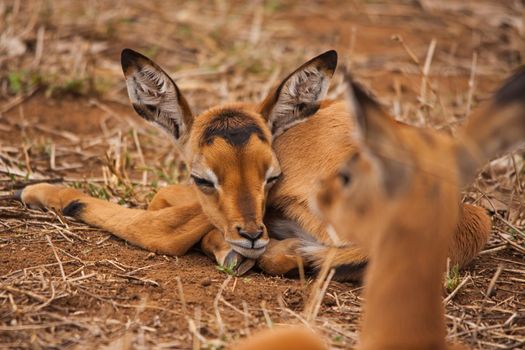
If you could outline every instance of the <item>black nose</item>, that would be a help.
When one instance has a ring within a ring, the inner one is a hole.
[[[259,229],[255,231],[247,231],[238,227],[238,231],[240,236],[245,238],[253,242],[254,242],[258,239],[263,235],[263,230],[261,229]]]

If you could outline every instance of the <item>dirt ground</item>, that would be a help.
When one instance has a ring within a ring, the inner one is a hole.
[[[314,55],[335,47],[341,62],[377,94],[396,118],[417,125],[452,130],[525,58],[525,3],[521,1],[336,1],[160,1],[7,1],[0,2],[0,198],[34,181],[63,182],[122,205],[144,208],[159,187],[186,179],[175,148],[164,135],[140,120],[129,105],[119,62],[120,51],[126,46],[146,53],[171,72],[195,111],[201,111],[221,101],[258,100],[287,73]],[[330,282],[317,315],[304,314],[313,281],[271,277],[256,271],[242,277],[229,276],[197,250],[181,257],[155,255],[98,230],[54,213],[27,209],[14,200],[0,199],[0,348],[73,349],[79,348],[138,349],[219,349],[256,329],[283,324],[308,324],[322,334],[333,348],[349,348],[356,343],[361,306],[361,285]],[[464,200],[482,205],[493,214],[494,231],[488,246],[467,270],[449,272],[445,295],[449,339],[461,341],[477,349],[525,349],[525,180],[524,151],[493,161],[481,172],[474,185],[465,191]],[[341,77],[336,74],[328,96],[341,97]]]

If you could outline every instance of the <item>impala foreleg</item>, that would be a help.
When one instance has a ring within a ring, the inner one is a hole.
[[[26,204],[33,207],[44,207],[62,211],[64,215],[76,218],[88,224],[107,230],[116,236],[145,249],[163,254],[176,255],[183,255],[207,233],[213,228],[206,216],[201,212],[199,203],[182,204],[154,211],[126,208],[106,201],[91,197],[78,190],[65,187],[47,184],[38,184],[27,187],[19,193],[20,199]]]

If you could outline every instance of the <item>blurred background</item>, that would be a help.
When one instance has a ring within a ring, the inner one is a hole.
[[[144,208],[160,186],[185,180],[185,168],[170,141],[161,133],[142,122],[129,105],[119,59],[122,48],[133,48],[153,59],[172,75],[196,114],[222,101],[259,101],[292,70],[310,58],[329,49],[337,49],[340,63],[349,67],[355,76],[375,93],[395,118],[414,125],[432,127],[451,132],[525,59],[525,1],[340,0],[312,1],[260,0],[248,1],[162,1],[0,0],[0,197],[33,182],[61,182],[83,189],[94,196],[132,207]],[[1,201],[0,212],[0,347],[54,348],[96,346],[148,348],[220,347],[253,328],[279,323],[298,323],[306,296],[305,282],[255,275],[240,279],[231,278],[198,253],[179,258],[152,255],[104,233],[50,212],[29,211],[12,201]],[[450,338],[459,338],[477,348],[521,348],[525,341],[524,269],[524,152],[517,152],[488,164],[463,199],[483,206],[493,214],[495,231],[487,249],[468,271],[452,270],[447,278],[447,294],[457,290],[447,305]],[[326,335],[336,349],[354,345],[360,304],[360,287],[331,283],[313,327]],[[342,93],[340,74],[335,75],[328,96],[337,99]],[[67,281],[61,277],[55,254],[65,263]],[[486,292],[495,273],[500,284],[496,292]],[[47,235],[57,247],[58,253],[52,254]]]

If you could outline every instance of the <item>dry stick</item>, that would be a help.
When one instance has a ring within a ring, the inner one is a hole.
[[[446,278],[444,282],[443,280],[443,285],[445,289],[447,285],[447,280],[451,279],[450,278],[450,267],[451,261],[450,257],[447,257],[446,264],[446,270],[445,274]]]
[[[525,237],[525,232],[514,225],[505,219],[499,214],[495,211],[496,214],[495,215],[496,217],[514,230],[519,234],[524,237]]]
[[[507,249],[509,244],[505,243],[501,245],[493,248],[488,249],[481,251],[478,255],[490,254],[491,253]]]
[[[259,41],[261,36],[261,31],[263,19],[264,9],[264,5],[261,1],[261,3],[256,5],[256,8],[254,12],[254,16],[251,27],[248,40],[251,46],[255,46]]]
[[[204,337],[200,334],[201,310],[200,306],[196,306],[194,320],[190,319],[189,324],[190,332],[192,332],[193,336],[193,341],[192,346],[193,350],[198,350],[201,348],[200,343],[205,341]]]
[[[264,299],[260,304],[262,309],[265,320],[267,324],[268,328],[273,328],[273,323],[271,319],[268,311],[266,307],[266,302]]]
[[[26,295],[38,301],[45,303],[47,300],[46,298],[30,291],[22,290],[12,286],[0,284],[0,289],[1,289],[15,293],[25,294]]]
[[[27,174],[29,175],[32,173],[30,157],[29,158],[28,148],[25,144],[22,148],[23,153],[24,157]]]
[[[51,170],[55,170],[56,166],[56,150],[55,143],[52,143],[50,153],[50,168]]]
[[[306,304],[307,300],[306,298],[307,290],[307,284],[305,276],[304,266],[303,261],[301,257],[297,255],[296,257],[299,274],[301,287],[302,289],[302,294],[303,304]]]
[[[428,49],[426,58],[422,73],[422,79],[420,93],[420,100],[423,105],[427,105],[427,91],[428,77],[432,60],[437,42],[436,39],[432,39]]]
[[[517,186],[520,192],[523,192],[523,189],[521,184],[520,173],[518,170],[514,155],[517,153],[515,152],[513,152],[510,156],[513,166],[516,176],[516,180]]]
[[[221,296],[220,301],[230,308],[243,316],[245,320],[248,318],[252,317],[248,312],[247,314],[246,310],[243,311],[236,307],[232,304],[227,301],[222,297]],[[243,306],[244,308],[244,303]]]
[[[120,274],[112,272],[110,273],[121,278],[125,279],[138,281],[143,283],[146,284],[152,285],[156,287],[159,287],[160,285],[159,283],[153,280],[143,278],[135,277],[137,276],[132,276],[125,274]]]
[[[248,304],[243,300],[242,302],[244,313],[243,312],[244,317],[244,323],[245,333],[246,335],[250,335],[250,329],[249,327],[250,323],[249,318],[250,320],[251,316],[249,313]]]
[[[391,38],[391,39],[400,43],[405,51],[416,65],[419,66],[420,64],[419,60],[417,57],[410,49],[406,44],[404,41],[402,36],[400,35],[393,35]]]
[[[323,299],[329,284],[335,273],[335,269],[331,269],[329,274],[324,283],[320,293],[319,292],[317,303],[314,309],[313,313],[311,317],[312,320],[317,317],[318,313],[320,309],[321,305]]]
[[[59,266],[63,281],[67,283],[67,280],[62,263],[52,242],[48,235],[45,235],[46,239],[51,247],[55,257],[59,265]]]
[[[231,276],[228,276],[224,282],[222,283],[216,296],[213,304],[216,318],[218,327],[219,327],[219,334],[222,335],[224,334],[224,325],[222,321],[222,319],[219,308],[219,301],[222,295],[223,289],[227,286],[231,279]]]
[[[503,235],[503,234],[498,231],[496,231],[499,237],[506,241],[506,242],[518,251],[525,254],[525,248],[509,239]]]
[[[44,125],[32,125],[32,126],[40,131],[42,131],[50,134],[55,136],[59,136],[68,140],[74,143],[79,143],[81,139],[79,137],[72,133],[67,131],[62,131],[53,129]]]
[[[42,304],[36,307],[35,310],[37,311],[42,309],[50,304],[55,298],[55,290],[53,281],[51,281],[50,284],[51,291],[51,295],[49,299]]]
[[[304,310],[304,314],[307,321],[313,321],[313,316],[317,303],[323,282],[328,274],[329,273],[331,264],[335,257],[336,252],[335,249],[331,249],[328,253],[319,273],[314,283],[311,288],[311,292],[308,301]]]
[[[176,276],[177,290],[178,288],[179,297],[181,301],[183,313],[186,315],[188,314],[186,304],[183,288],[181,280],[179,276]]]
[[[525,237],[525,232],[521,230],[517,227],[505,219],[499,214],[491,200],[486,193],[481,190],[478,188],[477,190],[488,202],[492,208],[494,213],[497,218],[517,232],[519,234]],[[522,250],[522,252],[525,252],[525,248],[522,247],[518,245],[515,246],[519,247],[517,248]],[[510,243],[509,239],[504,238],[504,239]]]
[[[58,263],[48,263],[50,264],[45,264],[33,266],[21,269],[16,270],[9,273],[0,277],[0,279],[6,279],[12,276],[20,273],[24,273],[25,274],[30,270],[41,268],[49,267],[59,265]],[[63,261],[64,266],[66,264],[73,263],[76,261],[72,260],[68,260],[70,261]],[[1,288],[1,283],[0,286]]]
[[[503,265],[501,264],[499,264],[497,269],[492,278],[487,289],[486,294],[487,297],[490,297],[494,291],[495,286],[498,279],[503,269]]]
[[[24,102],[35,93],[38,89],[38,87],[33,87],[29,92],[24,95],[20,95],[7,102],[0,110],[0,115],[23,103]]]
[[[143,153],[138,135],[138,134],[135,128],[133,128],[132,131],[134,142],[138,152],[139,158],[141,165],[144,169],[142,179],[142,183],[145,187],[147,184],[147,175],[148,177],[147,167]]]
[[[475,87],[475,79],[477,64],[477,53],[475,52],[473,53],[472,62],[470,76],[468,83],[469,90],[468,91],[468,95],[466,113],[467,117],[470,114],[471,110],[474,93]]]
[[[13,298],[12,294],[9,293],[8,296],[8,298],[12,308],[12,311],[15,312],[19,309],[18,308]]]

